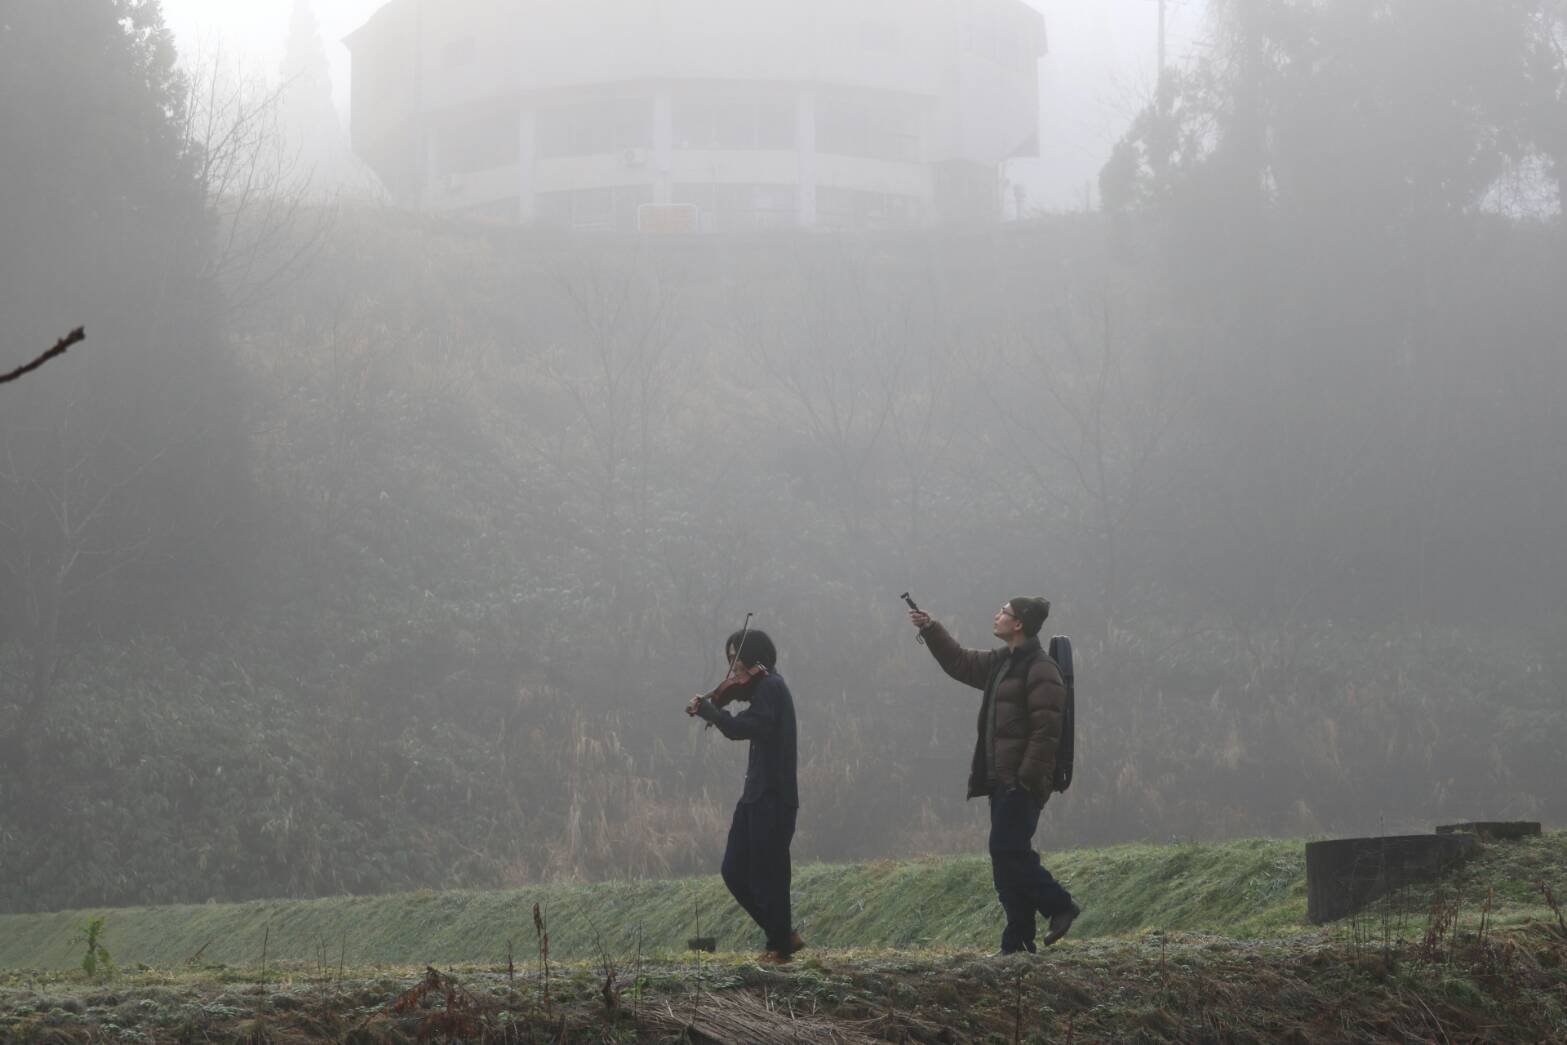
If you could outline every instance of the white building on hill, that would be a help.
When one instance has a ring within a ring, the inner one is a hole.
[[[1037,62],[1046,49],[1043,17],[1021,0],[391,0],[346,40],[352,55],[353,145],[401,202],[421,209],[467,212],[500,220],[600,229],[721,230],[782,226],[871,228],[992,217],[1002,212],[1000,167],[1008,157],[1037,155]]]

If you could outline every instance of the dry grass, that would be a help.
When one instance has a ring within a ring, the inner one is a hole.
[[[271,984],[252,983],[223,969],[171,975],[143,971],[106,986],[68,975],[51,978],[14,974],[0,981],[0,1041],[240,1041],[281,1045],[325,1039],[364,1043],[452,1040],[501,1043],[525,1041],[823,1043],[920,1042],[1492,1042],[1567,1040],[1567,936],[1552,921],[1536,920],[1522,927],[1455,934],[1433,951],[1421,939],[1400,944],[1395,961],[1356,949],[1343,932],[1316,932],[1275,941],[1241,941],[1199,934],[1146,935],[1131,940],[1068,942],[1036,957],[985,958],[971,951],[819,952],[781,969],[723,956],[705,963],[700,981],[691,962],[651,961],[606,992],[602,968],[580,963],[557,969],[547,999],[538,975],[509,977],[504,967],[385,972],[352,969],[347,980],[321,982],[297,968]]]
[[[794,1011],[792,997],[785,996],[776,1003],[766,994],[737,991],[714,995],[688,1005],[667,999],[643,1013],[640,1024],[646,1031],[676,1037],[684,1035],[698,1041],[754,1043],[758,1045],[790,1045],[802,1042],[838,1043],[845,1045],[879,1042],[885,1039],[868,1033],[860,1027],[819,1014]]]

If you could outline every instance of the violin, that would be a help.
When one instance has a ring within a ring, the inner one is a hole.
[[[722,708],[749,691],[757,679],[765,677],[769,674],[768,668],[762,664],[747,666],[739,661],[739,650],[743,648],[753,613],[747,612],[738,642],[730,647],[729,671],[726,677],[710,692],[694,698],[686,705],[686,714],[694,717],[702,700],[710,700],[717,708]]]
[[[756,680],[767,676],[769,672],[765,665],[759,664],[748,667],[737,662],[730,674],[701,699],[711,700],[715,706],[722,708],[748,691]]]
[[[712,701],[715,706],[721,708],[747,693],[757,680],[768,675],[769,671],[765,665],[759,664],[749,667],[736,663],[727,677],[708,693],[693,698],[686,706],[686,713],[691,716],[696,716],[699,703],[704,699]]]

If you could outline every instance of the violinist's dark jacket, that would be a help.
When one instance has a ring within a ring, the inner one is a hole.
[[[799,807],[796,766],[796,720],[792,697],[781,676],[775,670],[749,686],[750,704],[737,716],[705,699],[698,704],[697,715],[715,726],[729,739],[750,741],[748,763],[741,803],[753,803],[770,794],[785,807]]]

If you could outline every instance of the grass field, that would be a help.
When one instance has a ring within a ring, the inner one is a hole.
[[[545,887],[504,892],[418,893],[380,897],[0,916],[0,1023],[0,1041],[407,1041],[422,1034],[471,1040],[675,1041],[684,1036],[719,1041],[1567,1041],[1567,926],[1540,886],[1567,895],[1567,832],[1516,843],[1490,843],[1448,879],[1390,897],[1362,916],[1323,929],[1304,926],[1303,846],[1299,841],[1241,841],[1217,845],[1127,846],[1054,854],[1048,862],[1085,905],[1085,914],[1064,943],[1035,958],[986,959],[1002,924],[983,858],[805,866],[796,870],[797,915],[811,948],[784,970],[757,966],[749,957],[760,944],[715,878]],[[104,917],[104,943],[120,969],[113,977],[84,975],[80,926],[90,917]],[[531,915],[538,902],[551,936],[549,980],[538,959]],[[683,947],[696,931],[718,937],[721,954],[699,957]]]
[[[90,917],[105,917],[104,944],[120,963],[167,967],[200,953],[203,960],[232,964],[259,963],[264,945],[270,960],[318,960],[324,946],[335,962],[398,964],[504,961],[509,940],[518,955],[536,950],[531,906],[538,902],[547,922],[554,957],[593,958],[604,946],[620,954],[635,949],[638,939],[646,952],[680,952],[689,936],[712,935],[722,950],[760,949],[760,938],[716,876],[678,880],[555,885],[504,891],[419,892],[393,895],[0,916],[0,967],[63,969],[79,964],[78,927]],[[1156,929],[1209,931],[1249,937],[1298,928],[1305,912],[1303,851],[1300,842],[1252,840],[1217,845],[1127,846],[1051,854],[1048,866],[1079,895],[1086,911],[1072,932],[1080,938]],[[804,865],[794,875],[795,919],[815,945],[827,948],[990,948],[998,937],[1001,915],[984,856],[846,865]]]

